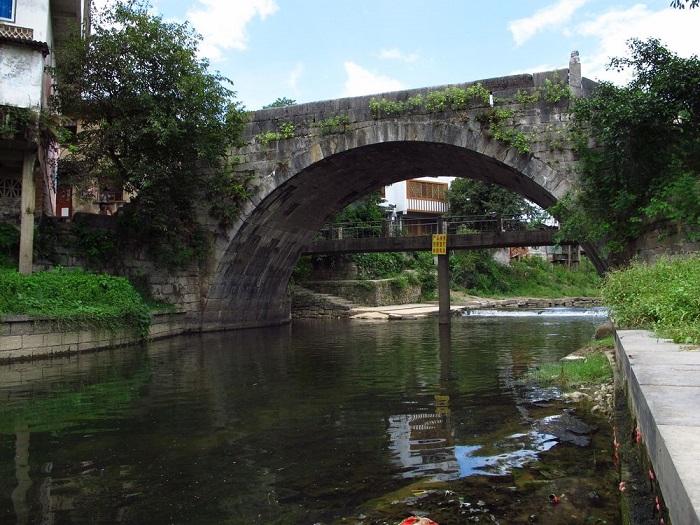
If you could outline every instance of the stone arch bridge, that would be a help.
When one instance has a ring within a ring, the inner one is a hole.
[[[234,153],[240,157],[239,170],[251,176],[253,188],[236,225],[225,235],[218,236],[209,280],[203,288],[201,329],[216,330],[280,324],[290,320],[290,306],[286,291],[291,272],[304,248],[330,216],[361,196],[395,182],[416,177],[445,175],[471,178],[496,183],[520,194],[546,208],[565,195],[575,182],[574,155],[565,133],[569,118],[570,96],[587,96],[594,84],[581,76],[579,59],[574,53],[568,69],[496,78],[452,86],[470,94],[469,86],[481,85],[487,92],[448,108],[425,106],[425,99],[445,94],[444,87],[419,89],[372,96],[338,99],[253,112],[245,130],[246,145]],[[377,112],[378,100],[387,114]],[[514,137],[522,139],[517,149]]]

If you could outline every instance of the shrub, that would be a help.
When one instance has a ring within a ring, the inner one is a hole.
[[[700,257],[693,256],[685,258],[664,258],[653,264],[636,263],[625,269],[612,272],[607,276],[602,288],[603,301],[610,309],[615,322],[622,327],[652,329],[663,337],[669,337],[678,343],[700,344]]]
[[[23,314],[49,317],[57,322],[75,326],[87,326],[111,329],[124,325],[137,329],[143,336],[147,335],[150,322],[149,310],[143,299],[126,278],[87,273],[81,270],[59,269],[24,276],[13,270],[0,269],[0,314]]]

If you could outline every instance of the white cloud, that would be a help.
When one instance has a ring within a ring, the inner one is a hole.
[[[549,27],[564,24],[570,20],[575,11],[584,5],[589,0],[560,0],[560,1],[544,8],[538,11],[531,16],[511,21],[508,26],[510,31],[517,46],[520,46],[539,32]]]
[[[247,41],[246,26],[257,16],[262,20],[278,11],[278,6],[274,0],[197,0],[198,5],[188,11],[186,17],[203,37],[200,47],[200,54],[212,60],[220,60],[223,56],[224,51],[233,49],[238,50],[243,50],[247,48]]]
[[[598,47],[590,57],[582,56],[582,66],[584,75],[590,78],[623,83],[629,80],[629,72],[606,71],[605,67],[612,57],[628,55],[626,42],[633,37],[643,40],[652,37],[658,38],[671,50],[679,55],[687,57],[694,54],[700,54],[700,39],[697,32],[700,27],[700,10],[678,10],[670,8],[653,11],[643,4],[638,4],[630,8],[610,10],[577,27],[576,33],[583,36],[594,37],[599,40]]]
[[[298,84],[300,78],[304,71],[304,64],[298,61],[288,74],[286,80],[287,85],[295,96],[298,96],[299,91]]]
[[[347,75],[343,92],[343,96],[356,96],[380,93],[384,92],[402,90],[403,86],[401,82],[395,79],[379,74],[374,73],[366,69],[351,61],[345,61],[344,66]]]
[[[394,60],[403,62],[408,63],[414,63],[419,59],[419,55],[416,53],[405,53],[400,50],[401,49],[395,48],[389,49],[382,49],[377,55],[380,59],[385,60]]]

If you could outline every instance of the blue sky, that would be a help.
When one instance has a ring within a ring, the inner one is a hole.
[[[154,9],[168,19],[189,20],[203,36],[201,53],[211,60],[212,67],[232,79],[239,98],[248,109],[256,109],[278,97],[286,96],[301,102],[474,80],[514,73],[566,67],[571,50],[579,49],[585,77],[624,81],[624,77],[605,71],[604,66],[609,56],[623,54],[627,38],[656,36],[681,55],[700,54],[700,9],[679,11],[668,8],[669,0],[628,1],[582,0],[475,1],[461,0],[370,0],[156,0]]]

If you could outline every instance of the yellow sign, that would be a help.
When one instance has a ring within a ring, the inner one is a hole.
[[[432,234],[432,255],[446,255],[447,251],[447,234]]]

